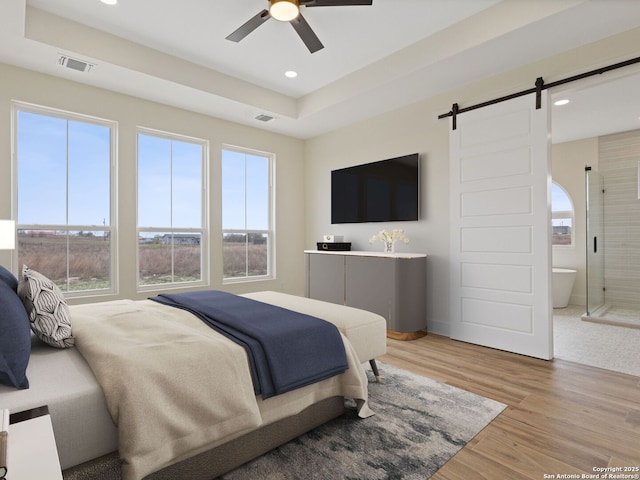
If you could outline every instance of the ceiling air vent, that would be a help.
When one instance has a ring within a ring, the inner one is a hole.
[[[59,65],[78,71],[83,72],[89,72],[95,65],[82,60],[72,58],[68,56],[64,55],[60,55],[58,59]]]
[[[274,117],[266,114],[261,114],[257,116],[256,115],[255,119],[264,122],[268,122],[274,119]]]

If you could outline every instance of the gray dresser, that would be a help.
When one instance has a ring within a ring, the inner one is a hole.
[[[387,321],[388,336],[407,340],[419,337],[426,331],[426,254],[390,253],[359,251],[327,251],[305,250],[305,293],[307,297],[358,308],[376,313],[384,317]]]

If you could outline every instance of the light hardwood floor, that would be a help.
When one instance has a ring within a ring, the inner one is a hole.
[[[563,478],[586,478],[582,474],[596,475],[595,467],[640,467],[640,377],[628,375],[561,360],[545,361],[464,343],[431,334],[411,342],[388,339],[388,351],[381,361],[507,404],[506,409],[433,476],[431,480],[501,480],[559,478],[557,474],[572,475]]]

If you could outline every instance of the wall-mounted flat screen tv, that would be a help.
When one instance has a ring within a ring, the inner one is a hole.
[[[331,171],[331,224],[377,222],[414,221],[419,219],[419,180],[420,176],[419,153],[408,155]]]

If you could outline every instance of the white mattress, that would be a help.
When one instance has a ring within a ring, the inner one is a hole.
[[[27,371],[30,388],[22,391],[0,384],[0,408],[7,408],[14,413],[48,404],[62,470],[117,450],[117,435],[116,428],[108,412],[102,391],[91,370],[80,353],[75,348],[59,349],[48,346],[32,335],[32,351]]]

